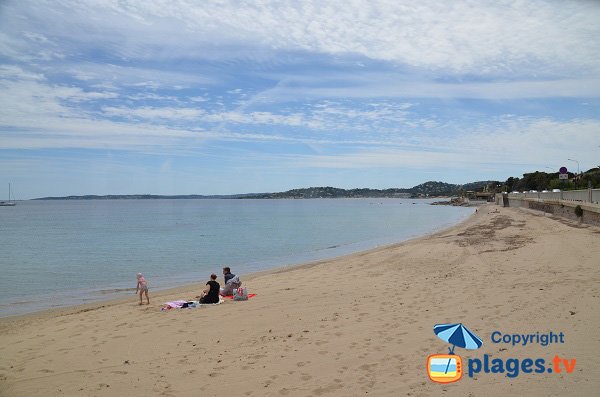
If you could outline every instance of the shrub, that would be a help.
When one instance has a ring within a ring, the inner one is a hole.
[[[578,205],[576,206],[574,211],[576,216],[578,217],[582,217],[583,213],[583,211],[580,205]]]

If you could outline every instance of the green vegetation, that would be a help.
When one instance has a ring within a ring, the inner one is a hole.
[[[450,184],[442,182],[433,181],[429,181],[422,184],[409,188],[392,188],[383,190],[362,188],[363,189],[344,189],[329,187],[314,187],[302,189],[296,189],[283,192],[258,194],[245,197],[243,198],[270,199],[295,198],[296,199],[319,198],[384,198],[405,197],[450,196],[462,195],[466,191],[485,190],[490,186],[499,186],[500,182],[492,181],[485,181],[475,182],[463,185]]]
[[[577,217],[582,217],[583,213],[582,207],[579,205],[576,206],[574,211]]]
[[[330,187],[314,187],[289,190],[284,192],[239,194],[233,195],[214,195],[210,196],[198,195],[182,195],[172,196],[141,194],[133,195],[112,195],[98,196],[94,195],[41,198],[37,200],[104,200],[127,199],[268,199],[291,199],[330,198],[389,198],[406,197],[465,196],[470,192],[490,192],[490,193],[534,190],[538,191],[556,189],[567,190],[593,188],[600,188],[600,168],[595,168],[587,171],[578,176],[569,172],[569,181],[560,181],[557,173],[547,173],[538,171],[523,174],[523,178],[510,177],[505,182],[495,181],[480,181],[459,185],[436,181],[429,181],[410,188],[371,189],[367,188],[345,189]]]
[[[489,181],[475,182],[464,185],[458,185],[441,182],[430,181],[410,188],[368,189],[370,188],[345,189],[330,187],[314,187],[298,189],[274,193],[258,193],[214,196],[192,195],[185,195],[171,196],[142,194],[134,195],[108,195],[100,196],[94,195],[38,198],[37,200],[94,200],[139,199],[221,199],[225,198],[232,199],[284,199],[337,198],[387,198],[408,197],[447,196],[458,195],[467,190],[483,189],[488,185]],[[500,182],[492,182],[496,184]]]
[[[511,177],[507,179],[505,183],[506,191],[519,191],[538,190],[538,191],[555,189],[568,190],[573,190],[586,189],[589,187],[596,188],[600,188],[600,168],[593,168],[583,173],[579,176],[573,173],[569,173],[569,181],[560,181],[558,173],[547,173],[538,171],[523,174],[523,178],[515,178]]]

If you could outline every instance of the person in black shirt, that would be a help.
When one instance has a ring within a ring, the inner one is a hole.
[[[210,278],[212,279],[207,282],[207,288],[203,290],[202,296],[199,301],[201,304],[214,303],[219,303],[219,296],[220,284],[216,281],[217,277],[216,274],[211,274]]]

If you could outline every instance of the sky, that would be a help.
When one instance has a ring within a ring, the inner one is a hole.
[[[461,184],[481,180],[502,180],[535,171],[556,172],[562,165],[575,172],[600,165],[600,2],[516,0],[478,1],[378,1],[102,0],[4,1],[0,1],[0,200],[10,181],[16,199],[85,194],[225,194],[280,191],[313,186],[388,188],[413,186],[430,180]]]

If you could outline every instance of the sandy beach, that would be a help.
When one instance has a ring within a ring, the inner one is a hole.
[[[0,396],[360,396],[478,396],[529,395],[534,396],[595,395],[600,387],[600,269],[600,230],[530,211],[485,205],[467,221],[448,230],[400,244],[340,258],[241,277],[255,298],[245,302],[228,301],[218,306],[160,311],[163,301],[192,298],[200,293],[206,280],[186,287],[151,295],[151,305],[138,306],[137,297],[132,294],[130,299],[0,319]],[[447,385],[431,382],[425,369],[428,355],[446,353],[449,345],[434,335],[432,328],[437,323],[463,323],[484,341],[480,350],[456,349],[455,353],[463,357],[464,374],[461,380]],[[577,361],[571,372],[520,373],[513,378],[503,373],[467,373],[467,359],[484,359],[484,355],[504,361],[544,358],[549,368],[555,356]],[[515,345],[492,342],[492,334],[546,334],[551,332],[564,334],[564,343]]]

